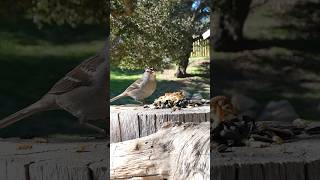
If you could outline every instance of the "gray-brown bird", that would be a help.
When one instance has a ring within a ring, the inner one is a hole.
[[[154,69],[152,68],[146,68],[142,78],[137,80],[128,87],[124,92],[117,96],[111,99],[110,102],[112,102],[121,98],[128,96],[132,98],[136,101],[142,103],[141,101],[150,96],[151,96],[156,89],[156,73]]]
[[[27,107],[7,117],[0,121],[0,128],[3,128],[34,114],[39,112],[53,110],[65,110],[78,118],[81,124],[83,124],[101,133],[105,134],[105,130],[88,123],[89,120],[96,120],[101,119],[106,120],[108,116],[108,109],[109,109],[107,101],[108,95],[108,85],[109,73],[108,71],[109,67],[108,52],[109,40],[107,39],[103,51],[92,57],[86,60],[72,70],[54,85],[48,93],[44,95],[41,99]]]

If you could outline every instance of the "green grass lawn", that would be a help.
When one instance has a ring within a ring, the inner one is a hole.
[[[42,29],[38,29],[31,21],[22,19],[21,20],[8,22],[7,20],[0,19],[0,114],[0,119],[36,101],[50,89],[53,84],[82,61],[98,52],[103,46],[104,36],[103,27],[95,26],[80,26],[74,29],[64,26],[60,27],[52,26],[46,26]],[[85,134],[93,132],[78,126],[76,118],[65,112],[58,111],[56,112],[48,112],[40,113],[25,120],[17,123],[7,128],[0,130],[0,137],[15,136],[21,136],[25,137],[34,136],[43,136],[57,134]]]

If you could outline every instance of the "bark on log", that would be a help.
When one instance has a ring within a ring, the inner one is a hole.
[[[180,125],[165,127],[156,133],[145,137],[129,141],[111,144],[111,160],[110,167],[111,179],[130,179],[134,178],[149,179],[169,179],[180,180],[191,179],[204,180],[210,178],[210,122],[203,122],[199,124],[193,123],[184,123]]]
[[[203,106],[191,108],[185,108],[180,110],[172,111],[172,109],[156,109],[144,108],[140,106],[111,106],[110,125],[110,142],[112,143],[124,141],[146,136],[154,133],[158,131],[162,127],[164,123],[169,122],[196,122],[198,123],[208,121],[210,120],[210,110],[209,106]]]

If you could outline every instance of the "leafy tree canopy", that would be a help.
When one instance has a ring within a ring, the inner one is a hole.
[[[109,6],[108,0],[100,0],[96,1],[88,0],[27,0],[17,0],[13,3],[12,0],[1,0],[0,5],[0,15],[3,17],[16,17],[27,16],[30,18],[41,27],[44,24],[56,24],[60,25],[64,24],[68,24],[74,27],[79,24],[108,24],[109,18]]]
[[[203,24],[203,17],[209,15],[209,9],[203,10],[207,6],[206,1],[199,1],[199,5],[196,7],[193,6],[195,0],[136,0],[131,8],[127,6],[126,1],[112,0],[111,3],[111,10],[112,14],[110,23],[111,29],[111,35],[114,37],[121,37],[121,42],[113,53],[112,58],[112,64],[125,68],[135,69],[136,68],[143,68],[147,66],[152,66],[160,69],[171,63],[177,63],[188,54],[189,56],[192,46],[192,35],[196,33],[199,28],[203,29],[209,26],[200,26],[197,23]]]
[[[66,24],[70,24],[71,26],[75,26],[78,24],[92,24],[107,23],[108,19],[108,5],[107,1],[99,0],[97,1],[87,0],[33,0],[33,7],[32,9],[33,19],[37,24],[46,23],[56,23],[59,25]]]

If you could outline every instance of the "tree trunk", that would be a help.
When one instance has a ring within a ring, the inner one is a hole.
[[[189,56],[184,58],[179,62],[179,65],[175,74],[176,77],[179,78],[183,78],[187,77],[187,72],[186,72],[189,62]]]
[[[252,0],[215,0],[213,7],[213,12],[211,17],[211,21],[213,34],[211,43],[214,50],[219,51],[231,51],[236,50],[240,48],[243,37],[243,30],[244,24],[249,12]]]
[[[119,143],[112,143],[110,149],[111,150],[110,155],[111,160],[110,165],[110,171],[111,179],[127,179],[131,178],[140,179],[168,179],[181,180],[190,179],[205,180],[210,179],[210,122],[204,122],[199,124],[191,123],[186,123],[178,125],[168,124],[156,133],[142,138]]]
[[[185,44],[187,44],[186,47],[187,50],[185,52],[186,54],[181,58],[176,72],[175,75],[178,78],[183,78],[187,77],[187,68],[189,64],[189,60],[191,53],[193,49],[193,38],[192,36],[188,38],[188,41],[190,41]]]

